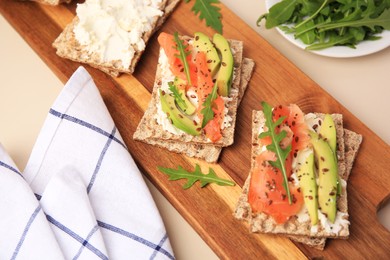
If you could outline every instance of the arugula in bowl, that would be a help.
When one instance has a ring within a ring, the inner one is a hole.
[[[257,21],[258,27],[263,19],[266,20],[265,25],[267,29],[278,27],[286,33],[293,34],[296,39],[300,39],[303,43],[307,45],[306,50],[320,50],[335,46],[346,46],[354,48],[360,42],[368,40],[376,40],[381,38],[377,35],[384,30],[390,30],[390,0],[282,0],[271,7],[268,13],[261,15]]]

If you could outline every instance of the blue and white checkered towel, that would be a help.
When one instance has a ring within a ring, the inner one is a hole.
[[[2,216],[0,220],[0,259],[62,259],[153,259],[173,259],[174,257],[166,232],[158,211],[139,171],[128,151],[91,77],[84,68],[80,67],[71,78],[52,107],[42,129],[23,174],[19,172],[5,153],[0,150],[0,211]]]

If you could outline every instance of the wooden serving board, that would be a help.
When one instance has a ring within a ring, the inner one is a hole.
[[[279,53],[255,32],[222,4],[225,37],[244,41],[244,55],[255,60],[256,66],[254,74],[239,110],[234,145],[224,149],[218,164],[211,165],[138,142],[132,139],[133,134],[150,99],[157,62],[158,46],[155,35],[151,40],[133,76],[123,75],[118,78],[113,78],[89,66],[85,66],[94,79],[113,118],[133,157],[142,171],[204,239],[221,259],[261,259],[265,258],[292,259],[323,257],[330,259],[382,259],[390,256],[390,233],[377,221],[376,212],[390,193],[390,147],[347,110]],[[274,105],[281,104],[297,103],[304,112],[334,112],[343,113],[346,127],[363,135],[364,140],[352,172],[348,187],[349,210],[351,224],[349,240],[330,240],[323,252],[292,242],[285,237],[260,234],[250,234],[247,224],[234,219],[232,215],[243,184],[250,168],[251,126],[251,110],[260,110],[260,103],[263,99]],[[54,40],[75,15],[76,3],[54,7],[46,6],[31,2],[1,0],[0,9],[2,14],[60,79],[65,83],[80,64],[58,57],[51,45]],[[201,189],[198,185],[188,190],[183,190],[181,181],[169,182],[167,176],[157,171],[157,166],[176,168],[179,164],[187,169],[192,169],[198,162],[205,171],[210,165],[220,177],[233,179],[238,185],[232,187],[221,187],[213,184]],[[191,35],[196,31],[202,31],[212,36],[213,31],[202,24],[194,15],[190,14],[191,4],[181,3],[160,31]]]

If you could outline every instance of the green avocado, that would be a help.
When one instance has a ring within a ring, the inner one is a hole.
[[[319,208],[322,213],[324,213],[331,222],[334,223],[336,216],[337,208],[336,206],[337,198],[336,199],[337,194],[338,172],[337,163],[334,154],[331,148],[328,143],[315,132],[310,131],[311,143],[314,149],[315,157],[318,167],[318,176],[319,180],[318,185],[318,198]]]
[[[191,102],[186,95],[185,86],[185,84],[186,82],[178,77],[175,77],[174,81],[174,85],[175,85],[181,97],[181,102],[177,102],[177,100],[176,99],[176,103],[183,112],[188,115],[192,115],[196,112],[196,108]]]
[[[174,126],[183,131],[187,133],[195,136],[200,135],[201,131],[201,126],[189,118],[181,111],[176,107],[175,100],[173,96],[164,92],[164,91],[160,90],[160,100],[162,108],[162,110],[166,113],[168,117],[171,121]]]
[[[333,120],[330,114],[326,114],[320,128],[319,135],[323,137],[322,138],[326,140],[334,153],[336,153],[336,143],[337,145],[336,136],[336,128]]]
[[[331,115],[330,114],[326,114],[322,123],[319,131],[319,135],[325,140],[326,140],[329,145],[331,148],[335,157],[336,163],[337,161],[337,140],[336,129],[334,121]],[[340,183],[339,176],[338,175],[337,190],[337,194],[340,195],[342,190],[342,188]]]
[[[309,213],[312,225],[316,225],[318,221],[318,215],[317,186],[315,173],[314,168],[314,154],[311,150],[305,160],[299,167],[297,171],[297,175],[302,192],[304,197],[304,201]]]
[[[194,35],[194,41],[193,46],[199,51],[205,52],[206,53],[207,63],[209,69],[212,76],[214,77],[218,71],[221,62],[217,51],[214,46],[211,42],[208,36],[200,32],[196,32]]]
[[[221,55],[221,64],[220,69],[217,75],[216,82],[218,88],[218,94],[225,97],[229,95],[232,82],[234,63],[233,55],[228,42],[222,35],[216,33],[213,37],[213,42],[218,51]]]

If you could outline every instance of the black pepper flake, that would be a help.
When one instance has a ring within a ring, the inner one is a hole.
[[[333,196],[337,194],[333,191],[328,194],[331,196]]]
[[[292,203],[294,203],[294,205],[297,201],[297,200],[294,194],[292,194]]]
[[[268,201],[268,205],[271,205],[273,202],[274,201],[270,200]]]
[[[199,40],[199,36],[197,35],[195,38],[195,40]]]
[[[226,66],[228,65],[224,62],[222,62],[221,65],[225,67]]]
[[[316,123],[314,126],[313,124],[313,129],[317,129],[318,127],[318,125]]]
[[[329,171],[329,169],[327,168],[323,168],[322,171],[323,172],[325,173]]]
[[[324,162],[325,160],[326,159],[322,156],[319,158],[322,159],[320,160]]]
[[[307,196],[309,200],[313,200],[313,196],[309,195],[310,196]]]

